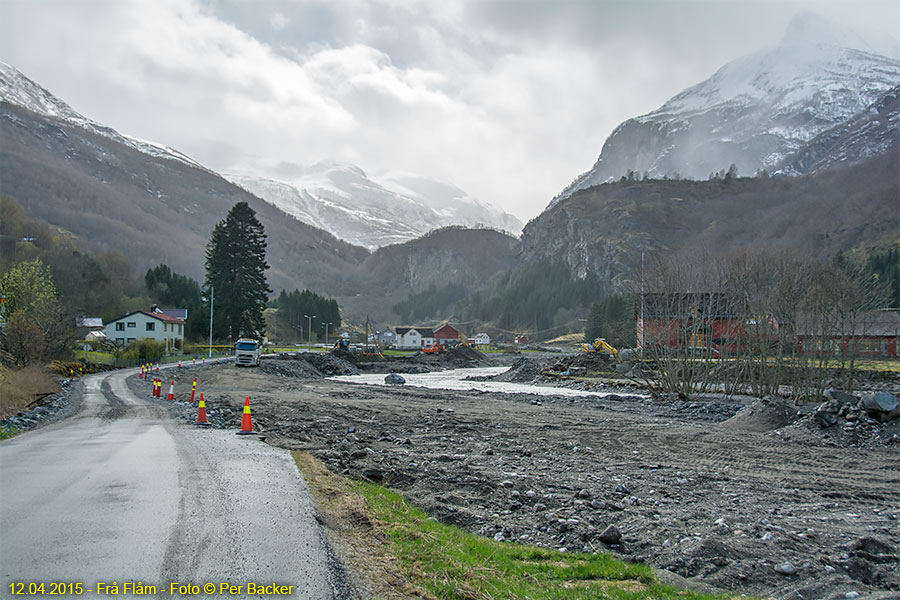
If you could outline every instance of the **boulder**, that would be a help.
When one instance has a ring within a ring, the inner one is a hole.
[[[863,395],[860,404],[869,414],[883,422],[891,420],[900,416],[900,401],[894,396],[885,392],[871,392]]]
[[[393,385],[402,385],[406,383],[405,378],[395,373],[390,373],[389,375],[385,376],[384,380],[386,384]]]
[[[813,416],[813,418],[820,427],[824,429],[832,426],[836,424],[838,420],[837,416],[833,413],[823,409],[819,409]]]
[[[599,540],[605,544],[609,545],[618,543],[621,539],[622,535],[618,528],[614,524],[610,524],[599,536]]]
[[[854,396],[832,387],[825,390],[823,394],[825,398],[832,401],[836,401],[839,405],[844,404],[854,404],[858,399]]]

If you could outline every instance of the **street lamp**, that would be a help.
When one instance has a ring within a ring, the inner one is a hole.
[[[325,343],[327,347],[329,341],[328,338],[328,330],[329,326],[333,324],[332,322],[328,322],[323,324],[325,328]]]
[[[312,328],[311,323],[312,319],[316,318],[315,314],[311,316],[309,315],[304,315],[308,320],[309,327],[308,330],[308,346],[310,350],[311,348],[311,334]]]
[[[211,285],[210,310],[209,338],[209,358],[212,358],[212,347],[213,325],[213,318],[214,296],[214,287]]]

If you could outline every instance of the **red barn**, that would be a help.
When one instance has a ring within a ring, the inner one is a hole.
[[[435,343],[439,343],[445,346],[459,344],[460,335],[459,331],[447,324],[446,324],[434,330],[433,335]]]
[[[900,344],[900,310],[894,309],[865,311],[858,315],[848,332],[838,335],[824,335],[813,325],[804,327],[802,323],[798,337],[798,351],[805,354],[851,355],[870,357],[897,357]]]
[[[651,347],[695,349],[713,349],[717,352],[727,353],[736,351],[739,337],[744,328],[736,300],[724,294],[687,292],[683,293],[654,293],[636,297],[635,316],[637,327],[637,340],[639,349]]]

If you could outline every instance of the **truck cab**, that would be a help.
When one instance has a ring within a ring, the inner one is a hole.
[[[260,343],[257,340],[249,338],[241,338],[236,341],[235,346],[235,362],[236,366],[259,366],[260,357],[262,352]]]

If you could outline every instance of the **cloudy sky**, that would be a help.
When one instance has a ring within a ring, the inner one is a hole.
[[[277,176],[286,163],[306,165],[325,159],[354,163],[370,173],[387,170],[417,173],[451,183],[525,220],[535,217],[556,193],[593,164],[607,135],[623,120],[653,110],[677,92],[704,79],[729,60],[779,42],[793,14],[811,10],[846,25],[895,34],[900,28],[900,3],[896,0],[795,1],[555,0],[416,1],[412,0],[0,0],[0,58],[53,92],[82,114],[127,134],[175,147],[210,167],[223,172]]]

